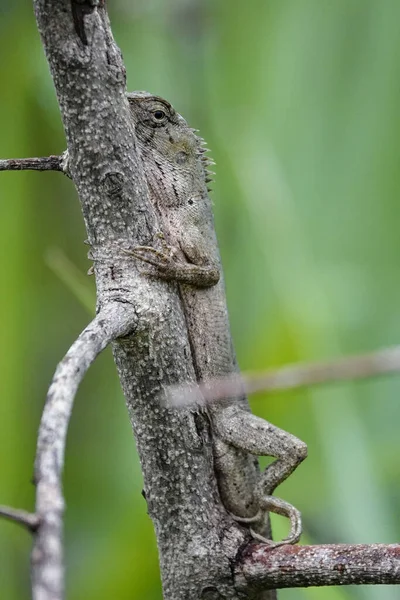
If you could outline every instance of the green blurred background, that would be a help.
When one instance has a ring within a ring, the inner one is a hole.
[[[217,228],[223,256],[232,326],[241,368],[248,370],[367,351],[399,342],[400,176],[400,4],[399,0],[116,0],[109,2],[114,34],[126,61],[129,89],[144,89],[167,97],[207,139],[218,166],[214,197]],[[84,275],[90,264],[83,243],[85,232],[73,184],[60,174],[0,173],[0,332],[0,503],[32,508],[35,496],[31,480],[36,434],[45,394],[56,365],[91,316],[94,304],[94,281]],[[253,410],[308,442],[309,458],[278,492],[302,510],[305,524],[304,542],[395,542],[400,536],[399,400],[400,377],[340,385],[254,399]],[[65,470],[67,582],[69,600],[161,600],[161,593],[154,535],[141,494],[142,480],[131,430],[111,356],[108,351],[97,360],[80,389],[69,432]],[[19,157],[60,153],[64,148],[64,137],[54,93],[29,1],[0,0],[0,157]],[[0,520],[0,598],[22,600],[29,597],[29,534],[14,525]],[[395,587],[282,590],[280,599],[363,600],[400,598]],[[285,535],[285,521],[273,519],[276,536]]]

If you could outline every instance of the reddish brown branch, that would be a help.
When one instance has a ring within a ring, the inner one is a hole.
[[[396,544],[347,545],[285,546],[273,549],[263,545],[253,543],[248,546],[242,554],[236,566],[237,587],[249,593],[249,588],[260,589],[338,585],[365,584],[400,584],[400,545]]]

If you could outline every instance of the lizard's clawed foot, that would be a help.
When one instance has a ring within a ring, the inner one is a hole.
[[[158,234],[164,250],[159,250],[150,246],[138,246],[131,249],[123,248],[123,252],[153,266],[155,272],[147,271],[142,271],[143,275],[155,276],[168,281],[177,281],[181,283],[185,283],[199,287],[207,287],[215,285],[219,280],[220,275],[218,267],[211,265],[199,265],[183,261],[178,257],[179,251],[177,248],[167,245],[162,234]]]
[[[301,513],[293,506],[282,499],[271,496],[263,496],[260,509],[256,515],[252,517],[239,517],[231,514],[232,518],[240,523],[246,524],[262,522],[267,512],[270,512],[284,516],[290,519],[291,525],[289,535],[284,539],[280,541],[274,541],[267,538],[258,533],[251,527],[250,532],[254,539],[275,548],[284,545],[297,543],[301,536],[302,530]]]
[[[167,279],[174,278],[178,264],[175,260],[177,250],[171,246],[167,246],[163,237],[164,242],[162,251],[150,246],[138,246],[128,250],[124,248],[124,252],[156,268],[156,273],[146,272],[147,275],[156,275]],[[161,237],[162,233],[157,237]]]
[[[155,248],[148,246],[138,246],[130,250],[125,252],[135,257],[160,269],[163,269],[169,266],[173,262],[174,256],[176,252],[173,248],[170,248],[170,252],[167,252],[165,248],[163,252]]]

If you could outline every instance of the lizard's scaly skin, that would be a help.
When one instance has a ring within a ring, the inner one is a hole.
[[[185,312],[197,380],[208,380],[238,372],[231,337],[219,251],[215,232],[212,206],[207,187],[211,174],[208,167],[213,163],[206,155],[205,143],[166,100],[145,92],[135,92],[128,95],[140,154],[152,203],[164,228],[153,247],[137,247],[130,250],[131,255],[151,266],[150,275],[177,281]],[[238,521],[253,525],[251,532],[256,539],[267,542],[265,530],[266,514],[270,511],[287,516],[291,522],[291,530],[288,537],[277,544],[297,542],[301,533],[301,514],[288,503],[271,495],[274,490],[298,465],[306,456],[307,446],[295,437],[251,413],[246,398],[242,396],[210,405],[208,409],[212,426],[214,465],[221,498],[225,507]],[[260,476],[257,455],[273,456],[277,459]]]

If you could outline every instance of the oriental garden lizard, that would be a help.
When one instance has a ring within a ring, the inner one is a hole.
[[[188,329],[193,360],[198,381],[211,380],[234,373],[238,370],[231,337],[219,251],[214,226],[212,207],[207,185],[211,181],[209,167],[212,162],[206,155],[205,143],[166,100],[145,92],[135,92],[127,95],[135,128],[139,154],[141,158],[152,204],[160,220],[163,229],[154,245],[131,248],[124,251],[150,265],[148,274],[178,283]],[[276,487],[287,478],[307,455],[307,446],[299,439],[251,413],[246,397],[244,395],[209,404],[207,408],[212,430],[214,467],[222,503],[234,519],[249,526],[254,538],[271,545],[292,544],[299,540],[301,533],[301,517],[299,511],[287,502],[271,495]],[[269,511],[290,518],[290,533],[283,541],[273,542],[264,536],[269,535],[265,523]],[[260,474],[257,457],[262,455],[277,458]]]

